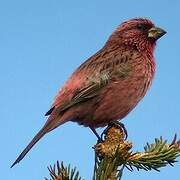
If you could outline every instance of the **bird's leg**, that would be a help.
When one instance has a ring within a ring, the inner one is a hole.
[[[123,131],[125,135],[125,141],[127,139],[128,135],[127,131],[124,124],[118,121],[113,121],[109,123],[107,127],[103,132],[101,135],[101,140],[103,140],[103,135],[107,134],[108,130],[113,126],[115,125],[119,126],[119,129],[120,127]]]
[[[102,142],[102,139],[101,138],[95,129],[96,128],[90,127],[89,127],[91,130],[95,135],[98,139],[99,142]]]

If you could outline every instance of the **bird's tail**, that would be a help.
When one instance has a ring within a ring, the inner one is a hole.
[[[22,152],[15,161],[12,165],[11,168],[22,160],[25,156],[38,141],[47,133],[54,129],[60,125],[64,124],[66,122],[64,117],[64,120],[62,116],[60,119],[60,115],[59,117],[56,113],[50,115],[47,121],[43,127],[35,136]]]
[[[35,136],[31,141],[22,152],[15,161],[12,165],[11,168],[22,160],[25,156],[37,142],[47,133],[47,131],[45,127],[43,127]]]

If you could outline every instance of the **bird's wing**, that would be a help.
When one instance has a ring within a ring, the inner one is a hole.
[[[71,100],[57,107],[56,110],[58,107],[59,112],[62,112],[75,105],[76,104],[86,101],[93,98],[98,95],[99,91],[100,90],[109,83],[109,76],[105,74],[102,74],[99,78],[98,80],[92,80],[94,79],[89,80],[89,84],[84,87],[83,87],[77,91],[75,93]]]
[[[112,52],[107,52],[101,51],[97,53],[97,54],[93,56],[80,66],[71,77],[69,81],[65,84],[65,86],[62,91],[60,91],[54,102],[52,107],[46,114],[46,115],[50,115],[55,108],[59,113],[63,112],[76,104],[86,101],[98,95],[99,91],[111,81],[115,81],[117,79],[115,78],[122,79],[128,74],[130,69],[128,61],[129,61],[130,57],[128,52],[121,54],[117,51],[117,55],[116,53],[110,56],[109,58],[108,54]]]

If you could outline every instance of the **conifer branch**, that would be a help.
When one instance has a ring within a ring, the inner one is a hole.
[[[173,166],[176,161],[177,163],[177,157],[180,156],[180,140],[177,140],[176,134],[173,140],[170,144],[165,140],[161,137],[158,139],[156,138],[154,143],[150,144],[148,143],[144,148],[144,152],[132,152],[132,143],[125,140],[126,132],[124,128],[115,123],[111,124],[103,133],[104,137],[102,142],[98,142],[94,147],[95,155],[95,163],[94,167],[93,180],[119,180],[121,179],[124,168],[126,168],[131,171],[135,169],[140,170],[140,169],[148,171],[153,170],[160,171],[159,169],[168,165]],[[60,166],[58,160],[57,163],[53,166],[48,167],[51,178],[50,180],[82,180],[76,168],[71,169],[70,165],[67,167],[65,167],[62,162]],[[44,179],[48,180],[47,178]]]
[[[97,157],[96,164],[96,168],[94,176],[94,180],[101,180],[103,179],[116,180],[121,178],[123,167],[126,167],[128,170],[133,171],[134,167],[138,170],[142,169],[147,171],[150,170],[154,170],[159,171],[160,168],[165,166],[169,164],[169,165],[173,166],[176,161],[177,157],[180,156],[180,140],[177,140],[176,134],[171,144],[168,144],[166,140],[161,137],[158,139],[156,138],[154,143],[148,144],[144,147],[144,152],[131,152],[132,144],[124,139],[125,135],[123,128],[115,124],[109,128],[105,133],[105,137],[104,141],[95,145],[95,153]],[[121,175],[118,174],[118,169],[121,168]],[[114,178],[111,174],[115,174]]]
[[[146,171],[150,170],[154,170],[159,171],[159,168],[163,167],[169,164],[169,165],[173,166],[176,161],[177,163],[177,157],[180,156],[180,140],[176,141],[177,136],[175,134],[175,136],[171,144],[168,144],[167,141],[162,139],[162,137],[158,138],[160,139],[155,139],[155,141],[154,143],[149,145],[147,142],[147,144],[144,148],[144,152],[140,153],[140,152],[132,154],[127,160],[126,165],[131,167],[133,166],[137,168],[137,170],[142,169],[146,170]]]
[[[79,172],[76,169],[76,167],[72,169],[71,169],[70,165],[67,167],[64,166],[63,162],[61,162],[61,166],[57,160],[57,163],[52,166],[50,164],[50,167],[48,167],[49,172],[51,177],[51,179],[48,180],[52,180],[84,180],[79,176]],[[47,180],[49,179],[47,178],[44,179]]]

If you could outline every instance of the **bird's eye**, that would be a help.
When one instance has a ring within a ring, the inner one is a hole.
[[[139,30],[143,31],[147,29],[147,27],[146,26],[142,24],[138,24],[137,27]]]

